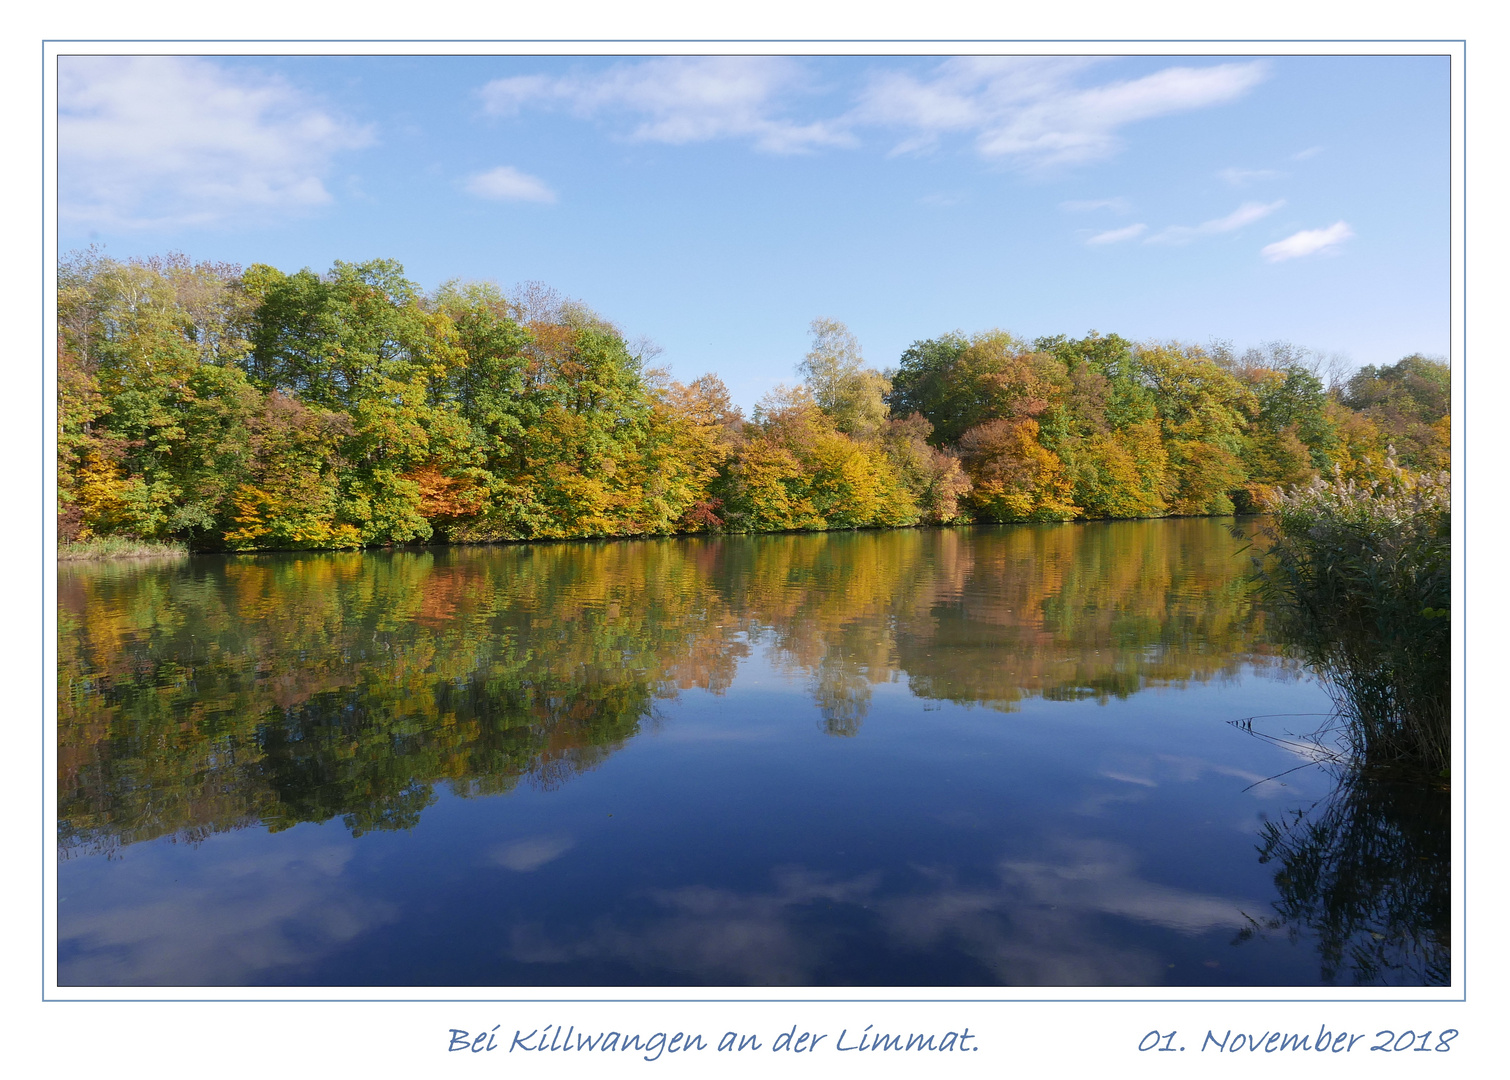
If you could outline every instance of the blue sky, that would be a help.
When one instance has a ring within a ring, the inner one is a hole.
[[[871,364],[885,368],[915,339],[1001,327],[1025,337],[1099,330],[1137,339],[1230,340],[1239,348],[1280,339],[1362,363],[1388,363],[1414,351],[1446,356],[1449,342],[1449,61],[1444,57],[278,57],[60,58],[59,237],[63,251],[96,242],[116,258],[178,250],[197,258],[322,270],[338,259],[397,258],[426,289],[452,277],[545,282],[665,349],[658,361],[682,379],[717,371],[746,409],[777,381],[792,381],[814,316],[842,319],[857,335]]]

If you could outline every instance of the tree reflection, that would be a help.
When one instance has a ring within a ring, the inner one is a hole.
[[[171,567],[73,564],[59,571],[59,814],[63,851],[104,849],[165,835],[191,840],[222,829],[342,819],[352,832],[412,827],[442,785],[463,796],[503,793],[521,784],[551,788],[600,763],[653,720],[658,703],[694,689],[722,695],[752,649],[810,689],[822,731],[860,735],[876,684],[904,680],[913,696],[1011,711],[1026,698],[1110,700],[1152,686],[1220,678],[1267,654],[1262,615],[1250,599],[1236,542],[1218,520],[1183,520],[544,544],[379,553],[197,558]]]
[[[1259,861],[1278,864],[1274,879],[1279,895],[1274,916],[1258,919],[1238,936],[1240,941],[1259,933],[1307,931],[1317,937],[1323,982],[1359,985],[1448,985],[1450,981],[1450,812],[1448,791],[1358,774],[1345,775],[1328,798],[1308,809],[1291,811],[1283,820],[1267,822],[1260,835]]]

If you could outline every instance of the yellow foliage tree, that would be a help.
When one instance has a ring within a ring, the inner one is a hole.
[[[971,501],[979,518],[1001,522],[1018,521],[1069,520],[1080,512],[1072,501],[1072,481],[1058,456],[1038,443],[1038,423],[1031,419],[997,419],[969,429],[959,443],[962,457],[972,479]]]

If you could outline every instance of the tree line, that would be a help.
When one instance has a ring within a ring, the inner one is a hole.
[[[120,262],[93,249],[68,256],[58,269],[58,533],[61,541],[113,538],[178,541],[200,550],[356,548],[391,544],[794,530],[1243,513],[1265,509],[1281,490],[1326,474],[1370,483],[1397,465],[1426,472],[1447,468],[1450,442],[1448,365],[1416,354],[1327,386],[1312,355],[1282,344],[1238,354],[1222,344],[1134,343],[1113,334],[1023,340],[998,330],[917,340],[888,371],[869,366],[843,323],[816,319],[798,384],[775,389],[745,417],[715,374],[684,383],[651,366],[654,348],[629,342],[605,317],[536,283],[507,293],[490,283],[452,281],[426,293],[392,260],[336,264],[326,273],[192,261],[179,254]]]

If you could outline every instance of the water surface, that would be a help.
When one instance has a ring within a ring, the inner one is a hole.
[[[1250,735],[1228,722],[1259,715],[1254,730],[1283,738],[1316,727],[1331,701],[1271,640],[1228,521],[1184,520],[503,546],[353,554],[202,556],[169,565],[68,565],[59,569],[59,972],[63,985],[1340,985],[1446,982],[1446,813],[1441,803],[1337,782],[1293,747]]]

